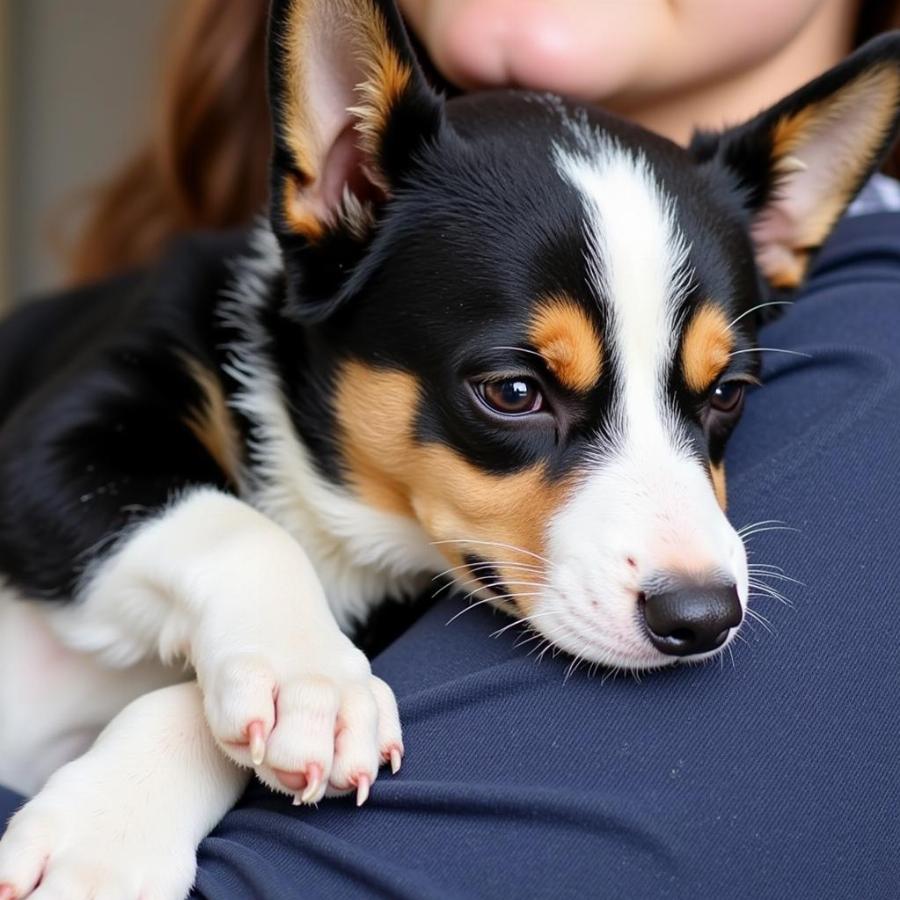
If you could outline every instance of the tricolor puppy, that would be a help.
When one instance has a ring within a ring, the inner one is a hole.
[[[443,569],[480,599],[493,599],[559,646],[596,663],[639,670],[703,658],[724,648],[742,622],[748,579],[744,548],[725,516],[724,448],[759,364],[754,332],[771,295],[798,285],[813,255],[893,140],[900,106],[900,37],[882,38],[745,125],[696,138],[687,150],[600,111],[534,93],[503,91],[445,101],[426,84],[393,5],[381,0],[285,0],[272,5],[270,81],[275,127],[270,220],[232,260],[214,239],[197,239],[136,288],[112,286],[21,310],[0,332],[3,375],[0,444],[0,565],[7,585],[0,606],[0,783],[38,794],[15,818],[0,846],[0,899],[27,897],[40,880],[70,897],[178,897],[192,884],[195,845],[235,799],[249,770],[304,804],[350,790],[363,802],[382,762],[398,767],[404,750],[394,696],[344,634],[387,595],[409,594]]]

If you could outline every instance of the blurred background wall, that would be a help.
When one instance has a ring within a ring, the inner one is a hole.
[[[169,0],[0,0],[0,263],[0,304],[58,285],[62,273],[49,245],[49,234],[67,202],[80,190],[102,179],[128,155],[145,127],[157,66],[156,54]]]
[[[0,0],[0,314],[8,306],[10,281],[9,240],[9,153],[10,131],[9,113],[11,88],[10,69],[9,28],[9,3],[4,0]]]

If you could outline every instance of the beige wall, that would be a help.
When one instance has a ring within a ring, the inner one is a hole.
[[[12,72],[12,113],[2,118],[11,134],[10,151],[11,191],[0,207],[7,210],[14,225],[7,245],[11,258],[7,268],[12,294],[17,298],[57,285],[61,276],[58,262],[48,246],[48,230],[58,219],[61,206],[76,191],[107,176],[134,146],[146,125],[146,116],[157,67],[156,53],[169,0],[0,0],[0,7],[8,20],[13,51],[8,56]]]
[[[10,212],[9,189],[10,98],[11,87],[9,41],[9,6],[7,0],[0,0],[0,315],[10,306],[10,274],[9,229],[8,224]]]

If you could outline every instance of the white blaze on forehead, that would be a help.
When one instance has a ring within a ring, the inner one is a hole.
[[[641,431],[641,426],[655,410],[657,423],[666,418],[665,379],[676,349],[677,311],[691,276],[687,264],[687,245],[673,215],[673,203],[658,184],[646,159],[599,135],[578,128],[579,150],[573,151],[556,147],[556,165],[562,176],[578,190],[584,206],[588,269],[598,301],[606,307],[609,324],[607,345],[617,362],[623,389],[619,411],[628,432]]]
[[[611,428],[596,440],[596,454],[588,463],[581,484],[553,516],[547,532],[546,555],[553,562],[547,590],[535,602],[534,625],[550,639],[582,657],[609,664],[637,668],[653,667],[672,661],[652,645],[640,623],[638,598],[657,577],[678,576],[701,583],[734,580],[743,604],[747,594],[747,570],[743,546],[718,505],[704,463],[696,457],[666,389],[667,376],[677,352],[681,307],[693,275],[687,261],[688,247],[674,215],[674,200],[663,191],[646,159],[591,130],[585,121],[568,121],[574,142],[570,147],[556,146],[555,163],[562,177],[575,188],[582,202],[589,285],[606,314],[605,346],[617,373]]]

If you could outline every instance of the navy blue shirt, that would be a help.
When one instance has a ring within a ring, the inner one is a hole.
[[[578,671],[566,680],[569,659],[531,656],[513,629],[492,640],[504,619],[481,606],[452,621],[461,600],[446,597],[376,659],[376,671],[390,682],[400,699],[408,755],[398,777],[383,773],[361,811],[348,800],[325,801],[317,810],[296,809],[256,784],[201,847],[197,896],[208,898],[378,896],[421,898],[485,897],[888,898],[900,897],[900,657],[897,647],[900,554],[900,214],[881,212],[844,220],[794,306],[764,330],[762,343],[812,356],[767,355],[764,388],[753,393],[728,453],[730,516],[737,526],[763,519],[781,520],[796,530],[761,531],[750,539],[752,562],[777,565],[806,586],[770,578],[792,606],[758,591],[750,607],[766,621],[748,620],[733,653],[702,667],[681,667],[636,678]]]

